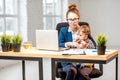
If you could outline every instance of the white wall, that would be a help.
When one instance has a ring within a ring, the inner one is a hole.
[[[108,45],[111,46],[120,46],[120,40],[119,36],[120,32],[119,33],[120,27],[120,21],[119,23],[120,19],[120,0],[79,0],[79,8],[81,15],[81,21],[86,21],[90,24],[93,36],[95,37],[98,33],[105,33],[108,37],[109,41],[108,39]]]
[[[36,39],[35,34],[36,29],[43,29],[43,22],[42,18],[43,14],[42,11],[43,13],[42,4],[42,0],[27,0],[27,6],[26,4],[27,10],[27,15],[28,19],[27,17],[28,24],[27,22],[28,27],[27,25],[28,29],[27,27],[28,31],[27,29],[28,33],[28,36],[27,34],[28,38],[29,41],[32,41],[33,46],[35,46],[36,42],[35,44]]]
[[[107,48],[118,49],[120,52],[120,35],[119,37],[120,31],[119,32],[120,28],[120,21],[119,23],[120,19],[120,0],[78,0],[80,1],[76,4],[79,5],[79,9],[81,14],[81,21],[85,21],[89,23],[90,25],[92,34],[94,38],[95,38],[97,34],[101,33],[105,33],[107,35],[108,39],[108,41]],[[106,65],[104,65],[104,69],[103,76],[99,78],[95,79],[92,80],[115,80],[115,68],[114,70],[115,66],[115,60]],[[120,75],[120,68],[118,71],[118,75]],[[118,64],[118,69],[120,66],[118,62]],[[119,55],[119,60],[117,61],[120,61],[120,57]],[[120,80],[120,76],[119,79],[117,80]]]

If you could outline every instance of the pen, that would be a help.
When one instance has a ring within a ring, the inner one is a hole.
[[[97,50],[92,50],[92,52],[97,52]],[[111,52],[108,50],[104,51],[107,52]]]
[[[92,50],[92,52],[97,52],[97,50]]]

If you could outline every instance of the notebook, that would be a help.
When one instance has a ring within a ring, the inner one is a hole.
[[[48,50],[59,50],[58,43],[58,34],[57,30],[36,30],[36,47],[37,49]]]

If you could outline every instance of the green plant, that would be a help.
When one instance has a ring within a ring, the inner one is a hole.
[[[12,39],[12,44],[15,45],[21,45],[22,41],[22,36],[18,34],[17,34],[13,36]]]
[[[1,44],[4,45],[9,45],[11,41],[11,36],[9,35],[3,34],[1,37]]]
[[[108,41],[105,35],[103,34],[98,34],[96,38],[96,40],[97,46],[102,47],[102,46],[106,46],[107,41]]]

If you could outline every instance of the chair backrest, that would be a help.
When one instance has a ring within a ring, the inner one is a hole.
[[[56,27],[56,30],[58,30],[58,35],[60,31],[60,30],[62,27],[66,27],[70,25],[66,22],[60,22],[62,23],[58,23]],[[90,25],[86,22],[79,22],[80,27],[81,25],[85,25],[89,26]]]
[[[58,35],[59,33],[61,28],[64,27],[68,27],[70,25],[66,22],[60,22],[62,23],[58,23],[56,27],[56,30],[58,30]],[[90,25],[86,22],[79,22],[79,24],[80,26],[85,25],[89,26]],[[91,39],[95,47],[96,47],[96,43],[91,35],[87,36]]]

